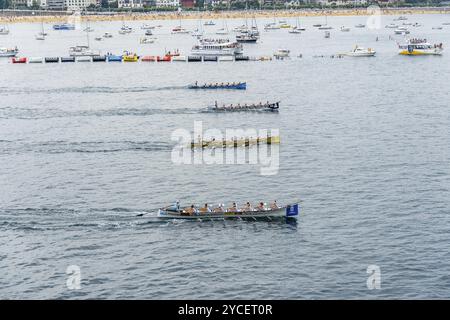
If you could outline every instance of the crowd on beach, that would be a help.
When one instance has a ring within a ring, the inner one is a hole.
[[[135,12],[125,13],[113,12],[110,14],[97,14],[81,15],[82,20],[96,21],[153,20],[197,19],[201,18],[206,19],[221,19],[225,18],[232,19],[255,17],[260,18],[287,17],[296,17],[300,16],[307,17],[328,15],[329,16],[347,16],[368,15],[367,8],[352,8],[350,9],[338,8],[336,9],[315,9],[281,10],[237,11],[206,11],[198,12],[194,11],[174,12]],[[71,17],[70,11],[67,15],[59,13],[52,13],[48,11],[42,12],[37,11],[32,15],[15,12],[2,13],[0,16],[0,23],[30,23],[43,21],[49,23],[65,21]],[[421,8],[382,8],[382,14],[389,15],[421,14],[434,13],[442,14],[449,13],[449,8]]]

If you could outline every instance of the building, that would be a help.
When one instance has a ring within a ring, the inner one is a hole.
[[[27,6],[29,7],[38,6],[44,8],[47,6],[47,1],[45,0],[27,0]]]
[[[66,9],[66,0],[46,0],[46,9],[51,10],[62,10]]]
[[[10,7],[14,8],[25,7],[26,7],[28,3],[27,2],[29,1],[25,0],[11,0],[10,5]]]
[[[175,8],[180,6],[180,0],[156,0],[156,6],[159,7],[175,7]]]
[[[142,8],[143,6],[143,1],[141,0],[118,0],[118,8]]]
[[[186,8],[191,8],[195,7],[196,1],[194,0],[180,0],[181,7]]]
[[[82,10],[91,6],[98,6],[98,1],[96,0],[65,0],[67,10]]]

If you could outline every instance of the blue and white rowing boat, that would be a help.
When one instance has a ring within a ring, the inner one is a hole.
[[[182,219],[201,220],[205,219],[208,220],[236,218],[244,219],[247,218],[255,219],[260,218],[272,218],[276,217],[293,218],[297,218],[299,211],[299,203],[295,203],[274,209],[258,210],[246,211],[235,211],[213,212],[202,212],[191,214],[183,210],[176,210],[169,208],[162,208],[158,210],[157,217],[161,219]]]
[[[242,90],[246,90],[246,82],[230,83],[212,83],[200,85],[196,83],[188,86],[189,89],[231,89]]]

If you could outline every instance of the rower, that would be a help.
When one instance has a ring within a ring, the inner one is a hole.
[[[262,203],[261,201],[257,207],[258,211],[264,211],[266,210],[266,206],[265,208],[263,201]]]
[[[246,204],[242,209],[242,211],[253,211],[253,209],[250,203],[251,202],[247,202]]]
[[[190,207],[185,209],[184,211],[187,213],[189,214],[187,215],[193,216],[191,215],[196,215],[197,211],[193,203]]]
[[[170,210],[179,211],[180,209],[180,204],[178,200],[171,206],[167,208]]]
[[[228,212],[239,212],[239,210],[238,210],[236,202],[233,202],[233,203],[232,207],[228,208],[227,211]]]
[[[223,208],[223,204],[219,204],[219,206],[213,209],[213,212],[224,212]]]
[[[275,199],[274,202],[270,204],[270,208],[273,210],[279,209],[279,205],[278,207],[277,202]]]
[[[210,208],[209,208],[207,203],[205,203],[204,207],[203,207],[200,209],[200,213],[208,213],[212,212]]]

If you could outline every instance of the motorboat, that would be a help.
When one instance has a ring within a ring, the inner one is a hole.
[[[390,24],[385,26],[385,28],[388,28],[395,29],[399,27],[397,24],[391,23]]]
[[[141,39],[140,37],[140,44],[151,44],[155,42],[155,38],[142,37]]]
[[[441,30],[444,28],[441,26],[436,26],[431,28],[433,29],[431,30]]]
[[[173,34],[188,34],[191,32],[186,29],[185,29],[180,26],[176,26],[178,27],[173,28],[171,32]]]
[[[23,64],[27,63],[27,58],[25,57],[19,57],[21,58],[17,57],[18,58],[14,57],[13,57],[11,61],[14,64]]]
[[[148,36],[152,36],[153,34],[151,30],[152,29],[148,29],[145,31],[145,35]]]
[[[301,32],[298,28],[294,26],[295,27],[290,28],[292,29],[288,31],[289,33],[294,34],[301,34]]]
[[[136,53],[133,53],[125,51],[122,57],[123,62],[135,62],[139,61],[139,55],[138,57]]]
[[[130,27],[124,24],[123,24],[120,30],[119,29],[119,34],[122,34],[123,35],[132,33],[133,29]]]
[[[399,54],[402,55],[441,55],[443,51],[443,47],[442,43],[436,44],[431,44],[425,39],[407,39],[405,43],[399,45]]]
[[[42,63],[44,62],[44,58],[42,57],[30,57],[28,61],[29,64],[38,63]]]
[[[350,30],[350,28],[348,27],[342,26],[340,29],[341,32],[349,32]]]
[[[330,30],[334,28],[332,27],[327,25],[323,25],[317,29],[322,30]]]
[[[75,30],[75,26],[74,24],[64,23],[62,24],[57,24],[53,25],[53,29],[56,30]]]
[[[86,56],[90,57],[95,56],[99,56],[101,51],[90,49],[90,47],[86,45],[76,45],[78,46],[70,47],[69,50],[69,55],[72,56],[78,57],[82,56]]]
[[[236,35],[236,41],[240,43],[256,43],[259,38],[257,35],[250,32],[248,33],[242,33],[238,35]]]
[[[242,53],[242,44],[237,42],[233,42],[227,39],[200,39],[198,44],[193,46],[191,51],[193,56],[231,56],[238,55]]]
[[[354,26],[356,27],[354,28],[365,28],[365,24],[358,24]]]
[[[207,21],[203,24],[206,26],[214,26],[215,25],[214,21],[210,20],[211,21]]]
[[[396,19],[393,20],[402,21],[408,20],[408,18],[404,16],[400,16]]]
[[[45,36],[40,34],[37,34],[35,37],[36,40],[41,40],[39,41],[45,40]]]
[[[107,32],[105,32],[103,36],[103,38],[112,38],[113,36],[111,33]]]
[[[103,39],[103,37],[95,37],[94,40],[98,41],[102,41]]]
[[[377,52],[370,48],[366,49],[367,48],[359,47],[357,44],[352,51],[345,53],[346,56],[355,57],[371,57],[375,56],[376,53]]]
[[[279,49],[273,54],[276,59],[283,59],[289,57],[290,51],[291,50],[285,49]]]
[[[13,48],[0,48],[0,57],[16,57],[19,51],[17,47]]]
[[[10,33],[9,29],[5,26],[1,27],[0,28],[0,35],[8,35]]]
[[[394,30],[394,33],[398,35],[403,35],[410,34],[410,31],[405,27],[399,27],[398,29]]]
[[[326,38],[330,38],[331,34],[329,31],[325,31],[324,37]]]

